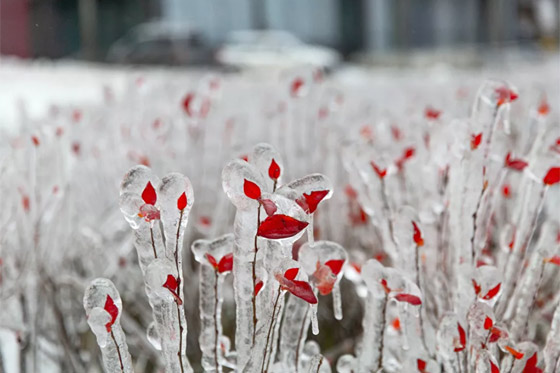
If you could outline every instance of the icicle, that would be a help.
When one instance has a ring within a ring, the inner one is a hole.
[[[332,293],[333,301],[333,306],[335,319],[340,320],[342,320],[343,316],[342,311],[342,304],[340,290],[340,286],[337,282],[334,286]]]

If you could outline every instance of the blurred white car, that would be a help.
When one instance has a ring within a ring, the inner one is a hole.
[[[134,26],[127,34],[112,45],[107,55],[107,61],[113,63],[136,64],[188,65],[213,65],[215,62],[213,58],[214,51],[204,40],[200,33],[189,25],[160,22],[149,22]]]
[[[285,67],[304,65],[311,65],[331,69],[340,63],[341,57],[338,52],[330,48],[304,43],[293,35],[285,31],[271,30],[246,30],[232,32],[223,46],[216,55],[217,62],[227,67],[240,68]]]

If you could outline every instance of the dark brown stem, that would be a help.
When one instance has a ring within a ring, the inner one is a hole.
[[[218,359],[218,347],[219,341],[218,316],[217,317],[218,311],[219,298],[218,295],[218,286],[219,276],[217,270],[215,273],[215,282],[214,287],[215,295],[214,318],[214,325],[215,343],[214,347],[215,361],[215,366],[216,372],[219,372],[219,367],[220,365]]]
[[[258,321],[256,311],[256,264],[258,248],[257,245],[258,234],[258,230],[260,223],[260,203],[257,212],[257,228],[254,239],[254,256],[252,266],[252,275],[253,289],[252,300],[253,322],[253,327],[252,342],[254,345],[255,341],[257,324]]]
[[[472,216],[473,222],[473,232],[471,238],[471,247],[472,263],[474,263],[475,265],[476,257],[475,239],[477,228],[477,222],[476,222],[478,214],[478,211],[480,207],[486,187],[483,186],[483,187],[479,196],[475,210],[475,211]]]
[[[270,339],[271,332],[273,327],[277,305],[281,294],[281,288],[279,285],[278,289],[278,293],[273,306],[273,310],[270,323],[265,346],[263,362],[261,370],[261,373],[267,373],[268,369],[267,367],[267,370],[264,369],[268,352],[268,348]]]
[[[155,244],[153,231],[153,227],[151,226],[150,225],[151,242],[153,250],[154,258],[158,258],[156,249]]]
[[[182,352],[182,347],[183,337],[182,332],[183,334],[183,328],[181,320],[181,316],[179,304],[176,302],[177,315],[178,319],[179,329],[180,332],[179,337],[179,349],[177,353],[181,370],[182,373],[184,373],[183,361]]]
[[[116,341],[113,331],[111,329],[110,335],[115,345],[119,360],[121,371],[122,372],[124,372],[124,367],[121,354],[120,349]]]
[[[181,210],[177,228],[176,237],[176,243],[175,247],[174,256],[176,266],[177,274],[177,290],[179,294],[180,298],[182,298],[181,285],[181,272],[179,266],[179,242],[180,232],[183,214],[183,210]],[[184,372],[183,361],[182,357],[183,339],[183,327],[182,325],[180,307],[178,301],[176,301],[177,315],[178,319],[179,331],[179,344],[178,357],[181,369],[181,372]],[[152,237],[152,243],[153,241],[153,235]]]
[[[275,192],[277,185],[277,179],[274,179],[273,188],[273,193]]]
[[[324,357],[322,356],[319,363],[317,367],[317,369],[316,373],[319,373],[320,372],[320,368],[323,362]]]
[[[383,356],[384,342],[385,328],[386,320],[387,300],[387,294],[385,294],[384,300],[383,311],[382,326],[381,324],[382,329],[382,333],[380,341],[379,352],[378,366],[377,369],[382,369],[383,365]]]

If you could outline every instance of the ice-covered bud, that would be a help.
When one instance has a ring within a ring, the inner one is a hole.
[[[494,305],[498,298],[501,288],[502,277],[500,271],[496,267],[487,265],[476,268],[473,277],[471,281],[474,291],[478,298],[486,302],[490,305]]]
[[[248,160],[261,174],[266,183],[262,186],[265,186],[265,192],[274,192],[283,173],[283,165],[282,158],[275,148],[268,144],[264,143],[259,143],[254,147],[252,152],[249,156]]]
[[[133,229],[138,229],[142,221],[149,222],[160,219],[160,212],[156,205],[157,201],[157,196],[156,189],[161,183],[160,179],[153,174],[152,170],[145,166],[140,165],[134,167],[125,175],[121,184],[120,197],[120,208],[125,218]]]
[[[192,244],[191,249],[197,261],[203,265],[211,266],[216,271],[219,273],[226,273],[231,271],[233,266],[233,260],[234,238],[233,234],[227,234],[212,240],[207,240],[201,239],[196,241]]]
[[[183,303],[177,289],[178,289],[177,276],[175,265],[169,259],[159,258],[150,263],[147,268],[145,277],[146,287],[146,291],[150,299],[156,303],[164,302],[165,303],[170,303],[175,301],[179,304]]]
[[[312,174],[296,180],[278,189],[278,193],[283,195],[293,200],[308,214],[313,214],[317,208],[318,204],[322,201],[328,199],[332,196],[332,185],[330,181],[326,176],[319,174]]]
[[[330,294],[336,284],[340,279],[340,275],[345,262],[347,261],[347,254],[343,247],[333,242],[327,241],[317,241],[312,244],[308,243],[304,244],[300,249],[299,254],[299,260],[306,273],[309,274],[311,282],[316,286],[321,295],[325,295]]]
[[[224,190],[228,197],[237,208],[245,211],[254,209],[256,211],[259,206],[264,184],[266,185],[264,178],[256,167],[240,159],[236,159],[227,164],[222,173],[222,185]]]

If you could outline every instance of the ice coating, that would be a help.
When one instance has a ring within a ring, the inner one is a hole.
[[[238,210],[246,211],[251,210],[256,211],[259,205],[258,201],[247,196],[244,191],[245,180],[249,181],[256,184],[263,192],[266,184],[265,179],[256,167],[242,160],[236,159],[228,163],[224,168],[222,172],[222,185],[225,193]]]
[[[166,367],[166,371],[173,372],[193,372],[186,355],[186,339],[187,327],[186,320],[182,306],[183,302],[182,295],[178,293],[177,274],[176,266],[174,261],[164,258],[159,258],[152,261],[146,270],[145,275],[146,292],[148,296],[152,309],[157,331],[161,341],[162,352],[165,359]]]
[[[202,264],[200,267],[199,281],[200,294],[204,294],[204,297],[200,297],[199,302],[201,325],[201,332],[199,337],[199,341],[203,355],[202,360],[202,364],[205,371],[212,372],[222,372],[221,362],[223,358],[219,353],[223,350],[220,346],[222,337],[221,314],[221,306],[223,299],[221,293],[221,289],[224,276],[231,271],[231,267],[224,263],[228,262],[229,258],[233,253],[234,243],[234,234],[227,234],[212,240],[198,240],[193,243],[191,249],[197,261]]]
[[[96,336],[102,354],[103,362],[106,371],[111,373],[126,372],[133,372],[132,363],[124,333],[120,324],[120,318],[122,311],[122,304],[120,296],[114,285],[110,280],[102,278],[97,278],[90,283],[85,292],[83,303],[88,323],[91,329]]]
[[[284,170],[284,164],[281,155],[275,148],[268,144],[264,143],[259,143],[254,147],[252,152],[249,157],[249,163],[255,166],[257,170],[259,170],[263,177],[266,186],[265,190],[271,193],[275,191],[280,185]]]

